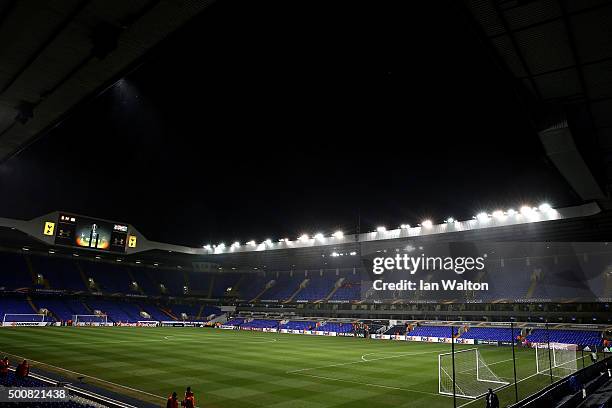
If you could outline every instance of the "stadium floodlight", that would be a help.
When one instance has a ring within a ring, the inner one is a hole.
[[[334,232],[332,236],[335,238],[340,239],[342,239],[344,237],[344,233],[342,231],[338,230],[339,231]]]
[[[381,233],[387,232],[386,231],[386,227],[382,226],[378,226],[376,229],[376,232]]]
[[[321,233],[317,233],[314,235],[314,239],[320,241],[324,241],[325,239],[323,234]]]
[[[553,208],[547,203],[541,203],[538,208],[540,211],[545,213],[551,210]]]
[[[492,216],[497,219],[502,219],[504,218],[504,214],[503,211],[499,210],[495,210],[494,212],[493,210]]]
[[[308,239],[310,239],[308,234],[302,234],[299,238],[298,237],[299,241],[306,242],[310,240]]]
[[[428,220],[424,220],[421,224],[421,226],[427,229],[428,229],[432,228],[433,224],[431,220],[427,219]]]
[[[489,215],[485,212],[481,212],[476,215],[476,219],[481,222],[483,222],[488,221],[489,217]]]
[[[557,211],[550,206],[551,205],[547,203],[543,203],[539,205],[538,209],[543,213],[550,217],[552,217],[556,215],[557,213]]]

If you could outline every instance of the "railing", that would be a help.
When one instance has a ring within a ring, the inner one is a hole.
[[[516,404],[510,406],[509,408],[574,408],[579,404],[587,397],[612,377],[612,357],[608,357],[601,361],[582,369],[571,375],[556,382]]]

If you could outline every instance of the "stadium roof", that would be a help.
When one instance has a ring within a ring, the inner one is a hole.
[[[562,135],[539,133],[548,155],[576,192],[584,199],[605,199],[612,185],[612,83],[612,2],[604,0],[580,1],[550,0],[464,0],[484,39],[501,65],[512,77],[536,126],[540,131],[552,127],[570,127],[573,138]]]
[[[55,255],[78,256],[115,262],[138,263],[143,265],[168,268],[191,268],[209,271],[224,271],[289,270],[295,268],[348,267],[360,265],[360,256],[366,245],[369,253],[392,248],[403,248],[409,245],[423,245],[473,241],[502,242],[516,241],[537,242],[561,241],[566,242],[607,241],[612,230],[612,212],[602,212],[596,203],[574,207],[560,208],[553,214],[535,214],[529,219],[525,216],[496,218],[490,215],[487,219],[477,219],[454,223],[435,224],[421,231],[421,227],[399,229],[344,236],[340,239],[333,237],[323,240],[312,238],[301,241],[260,243],[255,247],[227,248],[217,251],[200,248],[185,247],[148,240],[131,225],[129,232],[138,236],[138,250],[128,249],[125,254],[95,252],[73,248],[54,246],[53,237],[44,237],[41,232],[45,221],[57,216],[58,212],[27,221],[0,218],[0,240],[4,249],[29,251],[43,253],[50,251]]]
[[[2,65],[0,72],[0,163],[17,153],[44,132],[55,126],[76,106],[98,94],[137,65],[147,52],[205,8],[211,1],[180,2],[164,0],[106,1],[72,0],[57,2],[42,2],[33,7],[31,3],[13,0],[0,3],[0,58]]]

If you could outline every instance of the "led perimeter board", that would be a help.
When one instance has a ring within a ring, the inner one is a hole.
[[[125,253],[128,240],[128,225],[116,223],[78,216],[65,214],[60,214],[55,236],[55,244],[65,246],[109,252],[114,252]]]

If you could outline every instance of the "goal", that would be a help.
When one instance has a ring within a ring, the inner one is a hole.
[[[550,349],[547,342],[535,344],[537,374],[551,375],[557,378],[564,378],[576,372],[578,364],[577,346],[575,345],[556,343],[550,343]]]
[[[101,314],[95,314],[93,315],[73,315],[72,322],[73,320],[73,326],[107,326],[108,324],[107,315]]]
[[[453,386],[453,353],[447,353],[439,354],[438,358],[439,362],[439,393],[445,395],[455,395],[466,398],[475,399],[487,394],[489,388],[496,390],[510,384],[496,375],[486,363],[477,348],[462,350],[454,352],[455,376],[455,386]]]
[[[12,314],[8,313],[3,315],[2,326],[43,326],[47,324],[44,314]]]

